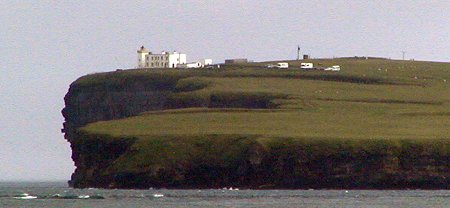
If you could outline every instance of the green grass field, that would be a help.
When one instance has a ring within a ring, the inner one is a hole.
[[[114,77],[152,77],[152,80],[170,80],[166,87],[175,89],[174,100],[182,105],[174,104],[170,109],[145,113],[139,116],[117,120],[92,123],[81,129],[87,132],[121,137],[128,136],[147,139],[158,136],[228,135],[252,135],[269,137],[351,139],[450,139],[450,63],[445,63],[410,61],[400,61],[377,59],[362,60],[357,59],[310,60],[323,66],[340,65],[342,70],[338,72],[312,71],[304,71],[292,68],[298,67],[300,62],[290,62],[290,70],[269,70],[262,67],[267,63],[258,63],[211,70],[132,70],[114,73]],[[237,100],[256,95],[262,97],[269,96],[266,101],[272,104],[264,107],[249,107],[245,104],[233,104]],[[100,74],[94,79],[90,76],[78,80],[78,84],[92,84],[93,80],[114,82],[110,74]],[[226,97],[216,102],[224,102],[231,99],[226,105],[210,105],[212,95]]]

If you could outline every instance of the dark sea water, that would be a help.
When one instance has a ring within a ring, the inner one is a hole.
[[[19,183],[5,183],[0,183],[0,207],[55,207],[62,208],[69,207],[73,208],[84,207],[106,207],[111,208],[118,207],[122,208],[129,207],[397,207],[415,207],[419,208],[428,207],[450,207],[450,190],[445,190],[426,191],[422,190],[389,190],[385,191],[373,190],[259,190],[231,190],[227,189],[191,190],[173,190],[161,189],[139,190],[115,190],[93,189],[76,189],[68,188],[65,182]]]

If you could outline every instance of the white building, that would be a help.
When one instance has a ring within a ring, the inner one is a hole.
[[[206,66],[212,65],[212,59],[203,59],[201,62],[204,68]]]
[[[169,52],[163,51],[159,54],[155,54],[151,52],[149,52],[143,45],[137,52],[138,58],[138,62],[137,67],[140,68],[176,68],[178,64],[186,64],[186,54],[179,53],[175,51],[173,52]]]
[[[184,64],[178,64],[177,68],[203,68],[207,66],[212,65],[212,59],[202,59],[204,60],[193,62],[192,62]]]
[[[201,62],[190,62],[192,63],[180,64],[177,66],[180,68],[201,68],[203,67]]]

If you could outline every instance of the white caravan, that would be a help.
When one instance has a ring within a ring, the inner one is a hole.
[[[301,63],[301,64],[300,68],[303,69],[313,69],[313,63]]]
[[[289,66],[287,62],[279,62],[281,63],[277,63],[276,67],[281,69],[282,68],[286,69],[286,68],[290,67]]]

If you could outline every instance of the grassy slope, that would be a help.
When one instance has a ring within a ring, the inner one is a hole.
[[[449,83],[442,81],[447,78],[450,82],[450,64],[418,62],[407,62],[380,60],[338,60],[343,68],[342,72],[300,72],[292,70],[280,72],[280,74],[294,74],[298,76],[316,74],[336,74],[354,76],[365,76],[418,85],[365,84],[272,77],[213,77],[187,78],[178,82],[191,79],[195,83],[208,83],[207,87],[191,94],[208,94],[214,92],[278,93],[288,95],[288,99],[275,100],[280,106],[278,111],[259,110],[242,112],[238,111],[211,112],[206,109],[194,111],[188,109],[182,114],[178,109],[176,115],[170,110],[157,114],[148,114],[116,121],[99,122],[88,126],[85,130],[93,132],[118,136],[167,135],[224,134],[241,134],[266,135],[288,137],[369,138],[448,138],[449,134],[450,92]],[[271,70],[263,72],[244,70],[241,74],[252,73],[262,75],[275,73]],[[237,71],[224,71],[224,75],[233,73],[240,74],[238,69]],[[332,62],[328,60],[320,62]]]
[[[166,72],[158,71],[133,70],[121,72],[113,76],[126,76],[173,77],[177,77],[178,97],[185,99],[208,97],[212,94],[239,93],[270,95],[288,95],[274,100],[277,109],[213,109],[200,105],[201,108],[186,108],[145,113],[139,116],[118,120],[97,122],[82,128],[84,132],[110,135],[116,137],[132,137],[141,138],[134,148],[140,151],[133,157],[122,157],[116,164],[116,168],[127,163],[130,169],[151,165],[167,163],[171,159],[197,153],[183,150],[192,146],[196,142],[203,141],[207,135],[223,135],[213,138],[224,142],[213,143],[219,148],[231,144],[227,139],[236,139],[237,135],[253,138],[247,141],[256,141],[264,145],[274,145],[278,140],[301,141],[326,140],[328,142],[354,141],[361,146],[367,145],[367,138],[373,141],[403,139],[420,142],[434,141],[446,141],[437,147],[448,154],[450,135],[450,64],[444,63],[380,60],[335,59],[333,60],[311,60],[316,64],[320,63],[325,66],[341,64],[342,72],[308,72],[297,70],[262,70],[257,67],[263,63],[211,71],[193,70],[182,71],[170,70]],[[107,80],[109,75],[100,75],[79,79],[79,83],[89,85],[92,80],[98,81]],[[148,162],[138,158],[167,158]],[[362,80],[371,80],[371,84],[357,83]],[[291,62],[291,68],[297,66],[300,62]],[[223,155],[223,151],[216,154]]]

